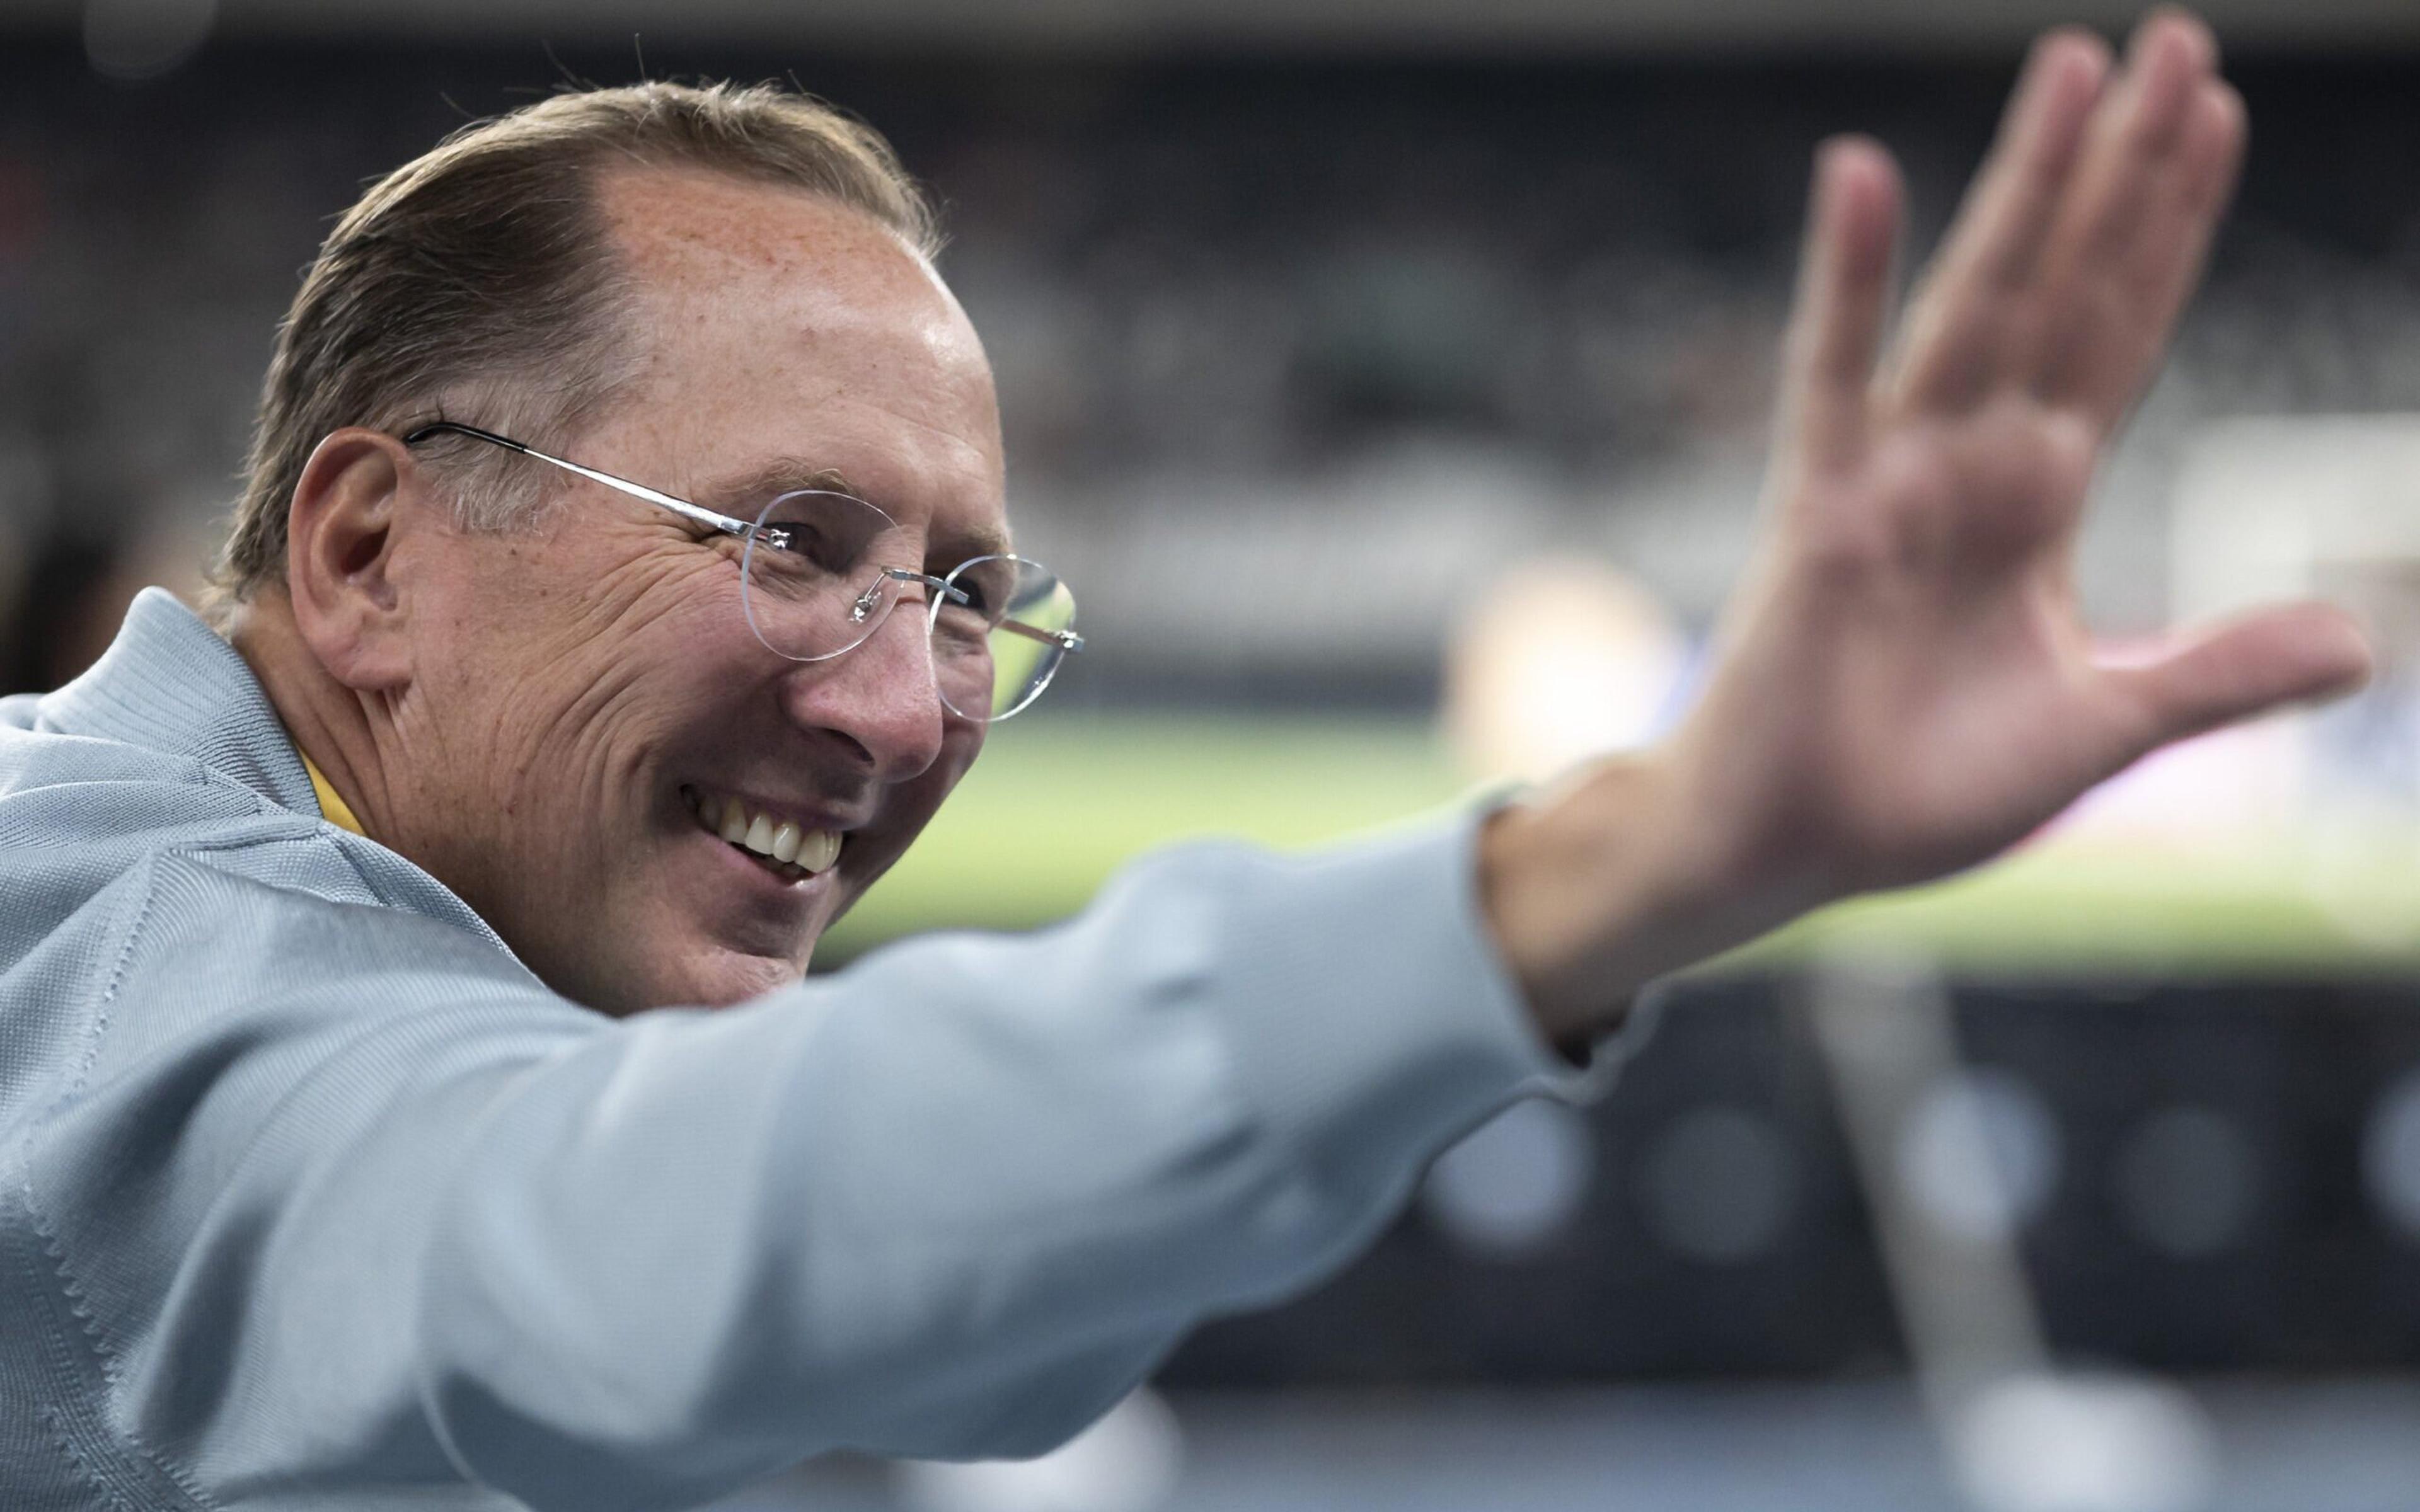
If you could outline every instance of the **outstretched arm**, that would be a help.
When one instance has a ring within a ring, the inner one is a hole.
[[[1987,162],[1891,344],[1885,331],[1901,192],[1891,158],[1869,140],[1838,138],[1819,152],[1760,552],[1725,618],[1705,698],[1668,743],[1640,758],[1600,765],[1495,820],[1481,848],[1481,890],[1494,932],[1549,1034],[1572,1042],[1602,1028],[1637,985],[1849,892],[1929,879],[1993,856],[2095,784],[2157,747],[2287,703],[2348,690],[2367,673],[2367,649],[2342,614],[2307,603],[2177,636],[2152,659],[2103,660],[2078,615],[2071,572],[2075,540],[2093,471],[2159,363],[2234,182],[2244,136],[2243,110],[2199,21],[2165,10],[2142,23],[2121,66],[2088,34],[2055,31],[2036,45]]]

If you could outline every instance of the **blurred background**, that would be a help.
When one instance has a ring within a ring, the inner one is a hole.
[[[228,505],[273,327],[320,234],[364,183],[461,124],[574,80],[784,76],[877,124],[945,206],[948,273],[986,335],[1003,390],[1020,543],[1075,584],[1093,647],[993,748],[926,842],[829,944],[827,964],[936,926],[1031,927],[1069,912],[1136,850],[1205,832],[1305,846],[1655,734],[1685,705],[1703,639],[1748,545],[1807,161],[1824,133],[1872,131],[1909,170],[1918,255],[1951,212],[2030,31],[2059,19],[2122,30],[2133,7],[1982,0],[12,0],[0,6],[0,692],[53,687],[96,656],[140,584],[192,591]],[[1022,1468],[820,1463],[733,1505],[1007,1512],[1390,1507],[2191,1512],[2420,1508],[2420,10],[2405,0],[2234,0],[2210,6],[2255,122],[2245,188],[2171,363],[2105,476],[2079,566],[2089,610],[2114,640],[2281,594],[2327,593],[2368,618],[2386,654],[2378,686],[2339,710],[2209,737],[2127,773],[1999,866],[1946,887],[1832,911],[1672,989],[1659,1033],[1604,1105],[1520,1107],[1441,1161],[1395,1231],[1337,1281],[1277,1312],[1207,1326],[1094,1436]]]

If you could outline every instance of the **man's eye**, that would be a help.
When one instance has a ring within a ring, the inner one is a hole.
[[[952,586],[966,596],[965,608],[990,620],[996,620],[1007,611],[1014,579],[1014,569],[998,559],[987,559],[962,568],[951,580]]]
[[[833,532],[814,521],[787,522],[771,528],[767,534],[767,544],[787,559],[784,564],[792,571],[810,567],[830,573],[845,572],[855,563],[858,553],[852,544],[837,539]]]
[[[759,523],[758,541],[770,554],[768,569],[792,573],[814,571],[830,574],[851,574],[875,552],[878,542],[893,529],[887,517],[870,505],[846,495],[810,491],[783,496],[767,509]]]

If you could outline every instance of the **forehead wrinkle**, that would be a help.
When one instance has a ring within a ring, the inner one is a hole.
[[[969,556],[1007,550],[996,400],[980,339],[929,259],[865,213],[807,192],[683,168],[634,164],[600,175],[597,191],[654,336],[644,389],[650,405],[674,411],[697,400],[685,389],[701,372],[783,394],[790,447],[764,461],[749,456],[751,438],[690,436],[690,441],[740,449],[729,476],[716,477],[707,449],[691,500],[749,519],[778,493],[812,487],[852,493],[901,520],[928,514],[939,550],[967,545]],[[861,468],[867,445],[879,444],[886,460]],[[819,431],[836,438],[829,452]]]
[[[822,368],[822,381],[844,393],[865,376],[866,366],[929,365],[937,415],[945,415],[951,401],[991,410],[990,375],[980,339],[934,266],[896,234],[861,211],[808,191],[739,179],[695,169],[642,166],[612,170],[599,180],[597,193],[634,293],[662,330],[711,322],[736,285],[752,285],[761,295],[751,302],[752,334],[768,352],[787,347]],[[960,420],[949,415],[933,428],[956,436]],[[923,424],[926,416],[902,415]]]

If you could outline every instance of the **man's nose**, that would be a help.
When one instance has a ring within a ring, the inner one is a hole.
[[[875,779],[888,783],[911,779],[932,765],[941,751],[944,725],[922,601],[911,594],[901,599],[864,642],[834,659],[799,665],[783,687],[789,717],[804,727],[826,730],[845,737],[864,752]]]

